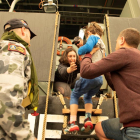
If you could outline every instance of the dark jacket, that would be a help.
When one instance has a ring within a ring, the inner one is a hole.
[[[72,84],[76,78],[77,77],[77,73],[81,72],[80,71],[80,67],[78,64],[77,69],[77,70],[71,73],[67,73],[67,68],[70,67],[69,63],[68,65],[59,64],[59,65],[55,73],[55,82],[64,82],[70,84]]]
[[[91,63],[91,55],[89,54],[85,56],[81,63],[80,71],[81,77],[91,79],[99,76],[100,75],[105,74],[105,76],[109,85],[110,85],[112,89],[116,90],[117,95],[119,100],[119,112],[120,122],[124,124],[136,121],[140,121],[140,51],[135,48],[122,48],[110,54],[105,58],[95,63]]]

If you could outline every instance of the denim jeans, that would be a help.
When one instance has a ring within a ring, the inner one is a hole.
[[[76,81],[75,86],[71,94],[70,105],[73,104],[78,104],[78,100],[80,96],[82,96],[84,93],[84,101],[85,105],[87,103],[91,103],[92,105],[92,96],[96,94],[99,90],[103,83],[103,79],[102,76],[98,76],[100,77],[97,77],[93,79],[87,79],[80,77],[80,79]]]
[[[120,140],[140,140],[140,128],[134,127],[128,127],[121,130],[120,129],[123,125],[124,124],[120,123],[120,119],[118,118],[112,118],[114,119],[110,119],[103,121],[102,121],[101,125],[106,137],[109,139]]]
[[[140,128],[136,127],[126,127],[128,128],[124,128],[123,133],[123,140],[140,140]]]
[[[120,122],[120,119],[118,118],[111,118],[113,119],[109,119],[101,122],[102,128],[104,132],[106,137],[109,139],[119,140],[123,140],[123,131],[119,129],[123,126]]]

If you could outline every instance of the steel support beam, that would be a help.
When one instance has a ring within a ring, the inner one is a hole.
[[[123,8],[110,7],[96,6],[80,5],[72,5],[62,4],[58,4],[59,7],[70,7],[83,8],[89,8],[102,9],[116,10],[122,10]]]
[[[81,14],[94,15],[104,15],[108,13],[91,13],[85,12],[81,12],[67,11],[59,11],[59,13],[64,13],[77,14]],[[111,16],[120,16],[120,14],[108,14]]]
[[[58,4],[58,7],[69,7],[82,8],[89,8],[102,9],[116,10],[121,10],[124,8],[110,7],[96,6],[80,5],[74,5],[62,4]],[[29,6],[38,6],[38,3],[18,3],[15,5]],[[7,6],[7,3],[0,3],[0,5],[2,5],[6,4]]]

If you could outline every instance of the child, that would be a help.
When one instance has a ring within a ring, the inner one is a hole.
[[[70,105],[70,123],[69,121],[70,126],[68,126],[65,130],[65,132],[79,131],[79,126],[75,124],[75,123],[77,119],[78,101],[79,97],[84,94],[85,111],[86,109],[85,116],[84,125],[81,129],[81,131],[86,132],[88,132],[87,133],[91,131],[93,127],[93,125],[91,121],[92,105],[92,96],[96,94],[99,90],[102,85],[103,81],[102,76],[100,76],[93,79],[87,79],[80,77],[80,79],[76,81],[75,87],[74,88],[71,94]],[[87,40],[86,44],[78,49],[78,53],[79,55],[83,55],[92,51],[93,47],[97,48],[96,49],[96,51],[92,56],[92,61],[95,62],[103,58],[103,53],[105,50],[105,46],[103,42],[100,37],[102,36],[103,32],[103,31],[99,25],[95,22],[92,22],[90,26],[86,28],[85,35],[88,40]]]

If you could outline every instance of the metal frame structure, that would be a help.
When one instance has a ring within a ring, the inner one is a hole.
[[[82,26],[87,25],[88,22],[92,21],[96,21],[99,23],[103,23],[103,21],[105,14],[108,14],[110,16],[119,17],[123,9],[124,5],[127,0],[122,0],[117,2],[116,0],[100,0],[96,1],[88,0],[77,0],[73,1],[63,0],[58,0],[58,10],[61,15],[60,25],[78,25]],[[26,12],[43,13],[43,9],[39,9],[39,1],[41,0],[26,0],[24,1],[20,0],[15,6],[15,11],[18,12]],[[6,2],[3,0],[2,1],[2,3],[0,3],[0,11],[9,11],[9,7],[13,1],[14,0],[6,0]],[[46,2],[49,0],[45,0],[42,2]]]

